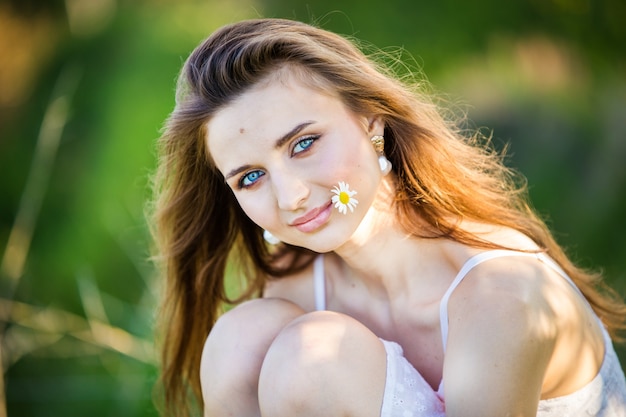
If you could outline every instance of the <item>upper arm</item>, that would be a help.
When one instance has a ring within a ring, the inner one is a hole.
[[[474,271],[452,296],[449,306],[449,335],[444,367],[446,413],[448,417],[495,416],[535,416],[546,370],[554,349],[555,335],[553,314],[537,285],[541,280],[533,275],[532,269],[522,268],[518,271],[494,270],[485,274]]]

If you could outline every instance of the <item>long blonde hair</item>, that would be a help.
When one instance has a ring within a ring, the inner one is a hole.
[[[385,122],[385,153],[392,162],[397,180],[396,209],[403,228],[416,236],[449,239],[479,247],[494,246],[456,226],[461,219],[510,227],[529,236],[563,267],[577,284],[610,331],[624,328],[625,305],[601,283],[600,276],[576,268],[555,241],[543,222],[528,205],[525,180],[503,164],[502,157],[476,135],[466,138],[448,121],[444,119],[438,106],[369,59],[351,42],[340,36],[307,24],[282,19],[256,19],[223,26],[197,47],[186,61],[179,77],[176,106],[167,121],[158,144],[158,167],[155,175],[152,221],[157,253],[166,283],[161,309],[162,377],[167,412],[173,415],[189,415],[189,396],[201,403],[199,364],[204,341],[225,305],[261,294],[268,276],[280,277],[307,266],[313,255],[305,249],[283,245],[278,252],[270,252],[262,237],[262,230],[245,216],[207,151],[205,144],[207,123],[214,113],[272,72],[286,64],[298,68],[308,83],[334,92],[354,113],[380,115]],[[227,265],[237,263],[248,280],[237,300],[229,300],[224,283]],[[277,264],[277,256],[287,260]]]

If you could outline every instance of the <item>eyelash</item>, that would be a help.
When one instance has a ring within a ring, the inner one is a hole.
[[[237,185],[238,185],[238,189],[243,189],[248,188],[254,185],[258,180],[260,178],[265,175],[265,173],[259,170],[254,170],[248,172],[244,174],[238,182]],[[246,179],[247,179],[253,174],[257,174],[257,178],[250,183],[249,184],[245,184]]]
[[[260,170],[254,170],[246,173],[241,177],[237,184],[238,189],[245,189],[255,185],[259,178],[263,177],[266,174]],[[311,136],[307,136],[300,139],[295,143],[292,149],[291,154],[292,156],[296,156],[304,152],[308,151],[316,140],[319,139],[320,135],[313,135]],[[244,183],[252,174],[256,174],[256,179],[252,180],[249,184]],[[296,149],[300,146],[308,143],[308,145],[301,150],[296,152]]]
[[[295,143],[292,150],[292,156],[307,151],[320,136],[321,135],[310,135],[312,136],[307,136],[302,138]],[[296,152],[295,151],[297,147],[301,145],[306,142],[309,142],[309,145],[300,151]]]

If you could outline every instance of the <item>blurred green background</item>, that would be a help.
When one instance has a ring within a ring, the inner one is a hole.
[[[149,176],[154,166],[154,144],[163,121],[173,107],[175,78],[184,59],[198,42],[223,24],[251,17],[284,17],[317,23],[327,29],[354,36],[385,49],[403,47],[414,58],[408,63],[422,69],[435,89],[457,111],[467,111],[470,127],[489,129],[498,145],[510,143],[510,164],[527,174],[534,206],[546,216],[558,239],[582,265],[605,270],[607,278],[622,295],[626,294],[626,52],[626,3],[620,0],[492,0],[460,1],[390,0],[378,3],[352,0],[206,0],[17,0],[0,2],[0,253],[2,257],[0,291],[0,324],[6,407],[10,416],[155,416],[152,393],[157,374],[152,331],[159,283],[148,258],[150,241],[143,213]],[[623,364],[626,360],[624,347],[619,349]]]

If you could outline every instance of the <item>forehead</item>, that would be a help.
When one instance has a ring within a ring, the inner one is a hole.
[[[247,147],[268,146],[297,125],[304,122],[322,122],[337,118],[339,114],[346,113],[346,109],[337,97],[308,85],[297,77],[293,76],[273,77],[254,86],[223,108],[217,111],[207,124],[206,146],[219,169],[223,169],[224,156],[241,152]]]

